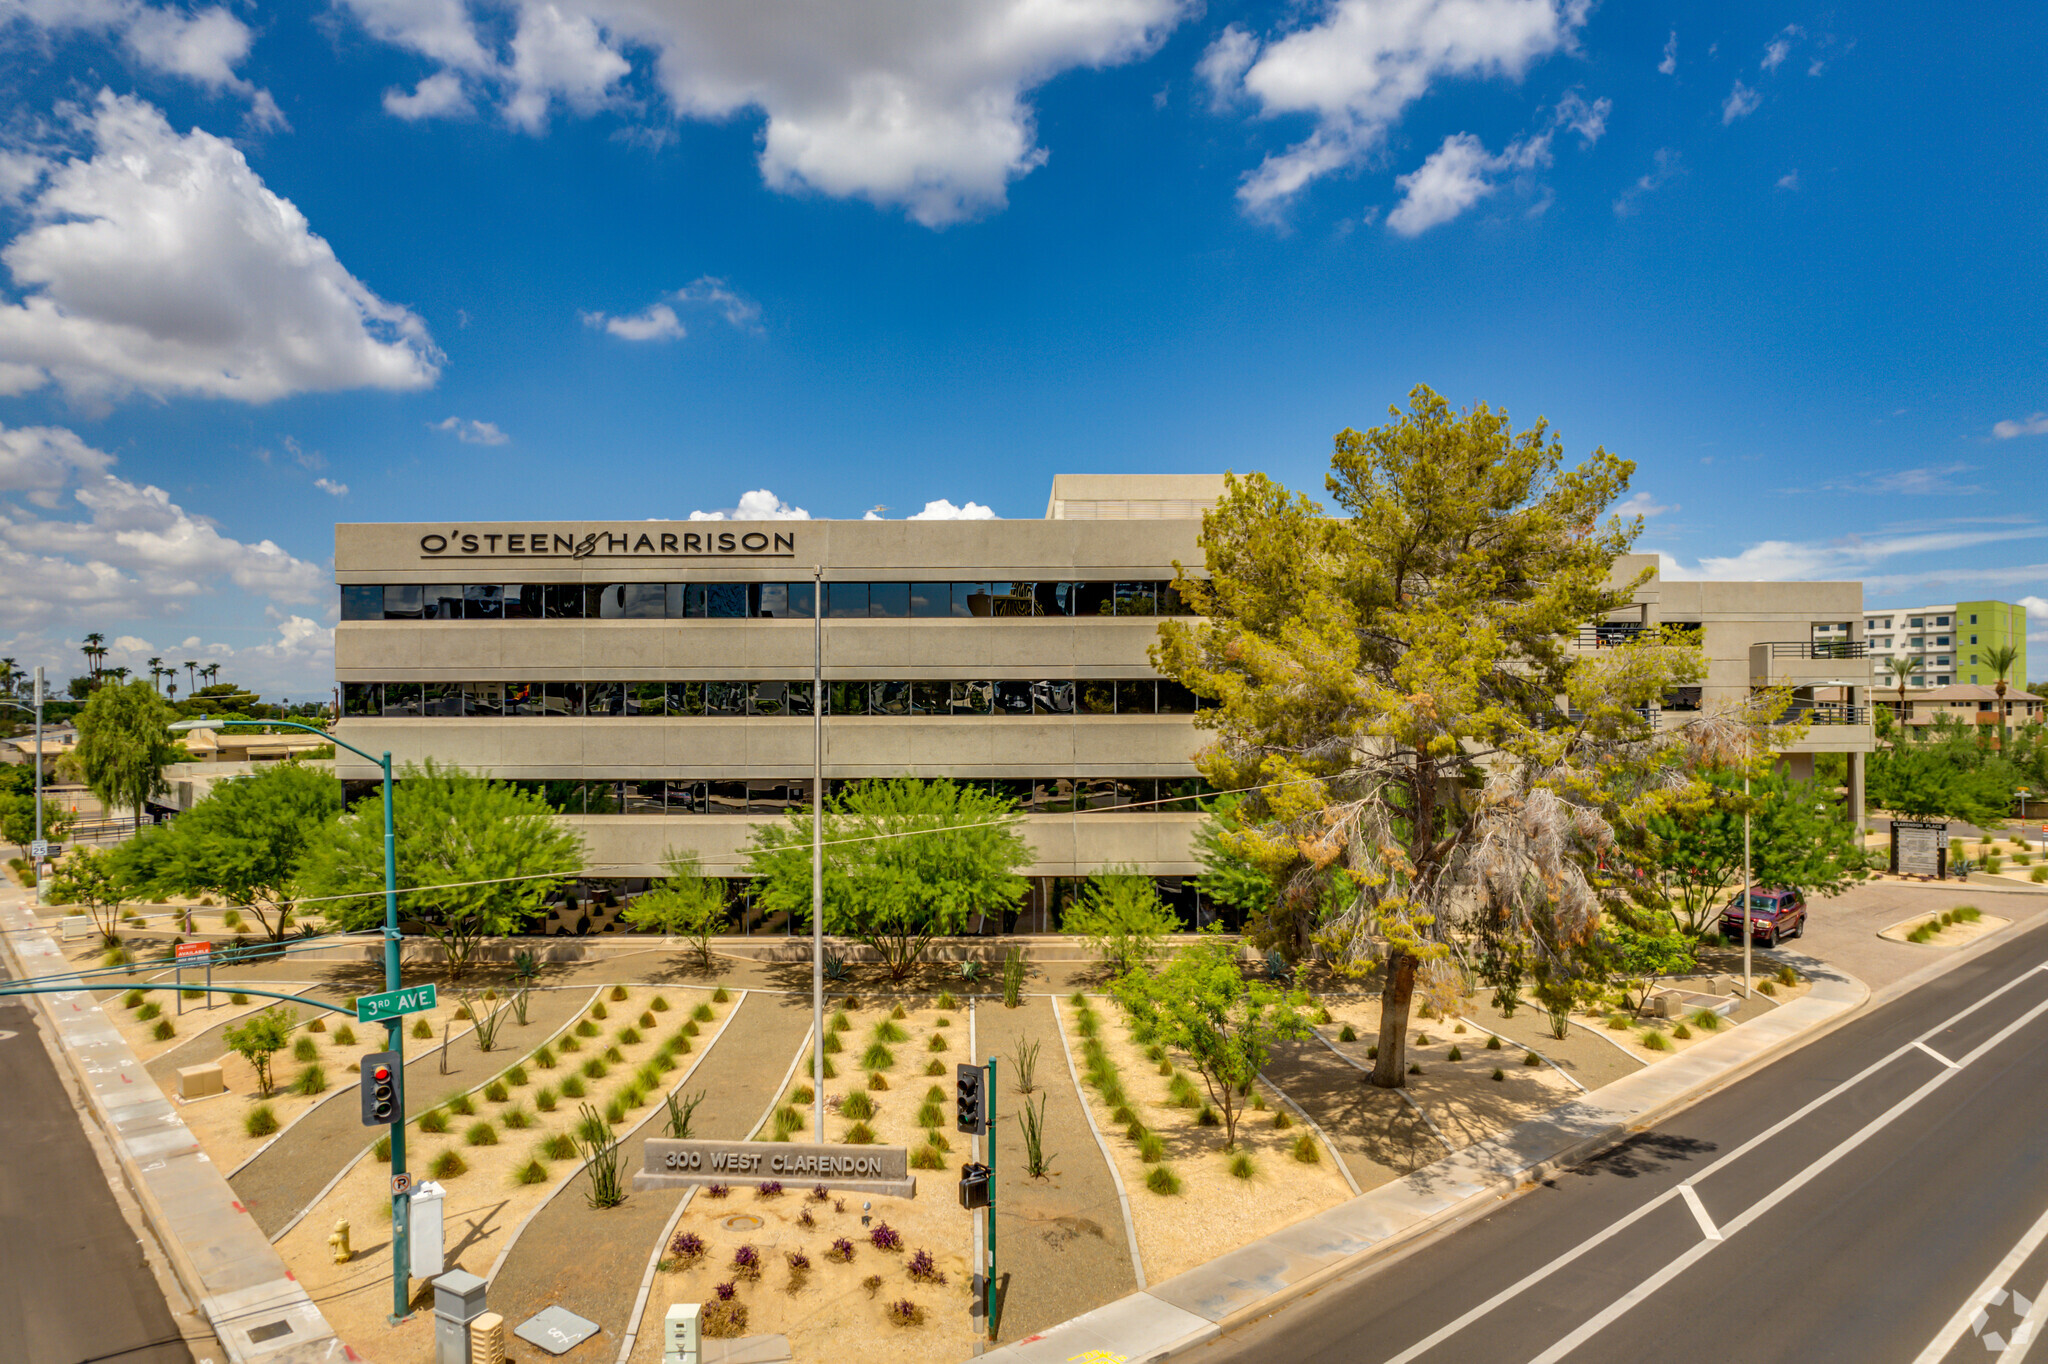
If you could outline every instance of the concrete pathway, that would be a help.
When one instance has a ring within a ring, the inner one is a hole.
[[[983,999],[975,1011],[978,1059],[999,1058],[996,1140],[998,1271],[1007,1283],[1000,1325],[1003,1340],[1017,1340],[1132,1291],[1137,1285],[1124,1215],[1108,1165],[1092,1133],[1067,1065],[1049,998],[1029,995],[1015,1011]],[[1044,1099],[1044,1149],[1055,1156],[1052,1176],[1034,1181],[1025,1172],[1025,1151],[1018,1115],[1027,1097],[1017,1093],[1016,1043],[1021,1039],[1040,1043],[1032,1105]],[[952,1134],[956,1170],[968,1138]],[[952,1196],[939,1176],[933,1180],[932,1196]]]
[[[552,1304],[600,1325],[600,1332],[559,1358],[571,1364],[609,1364],[620,1352],[651,1251],[685,1190],[634,1191],[620,1207],[592,1210],[583,1195],[588,1183],[580,1174],[569,1182],[520,1229],[489,1282],[488,1308],[504,1317],[509,1329]],[[812,1021],[809,998],[753,992],[741,1000],[714,1043],[679,1088],[713,1096],[696,1115],[694,1132],[706,1139],[743,1140],[753,1131],[776,1096]],[[621,1172],[628,1176],[643,1167],[644,1143],[664,1130],[657,1116],[621,1142]],[[488,1266],[464,1265],[482,1274]]]
[[[362,1125],[354,1076],[228,1176],[236,1193],[267,1236],[275,1239],[297,1219],[340,1172],[380,1134]],[[441,1048],[417,1056],[409,1052],[405,1072],[405,1097],[409,1118],[456,1094],[474,1089],[520,1060],[573,1019],[591,999],[587,988],[537,991],[531,996],[526,1026],[508,1017],[491,1053],[479,1051],[470,1032],[454,1035],[443,1074]]]
[[[1277,1043],[1262,1076],[1293,1100],[1320,1126],[1360,1189],[1370,1189],[1406,1175],[1441,1157],[1445,1148],[1418,1112],[1397,1093],[1364,1084],[1365,1074],[1318,1040]]]

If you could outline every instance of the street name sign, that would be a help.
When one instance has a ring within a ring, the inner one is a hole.
[[[436,988],[432,982],[403,989],[359,997],[356,1002],[358,1021],[368,1023],[383,1021],[395,1017],[432,1010],[437,1005]]]

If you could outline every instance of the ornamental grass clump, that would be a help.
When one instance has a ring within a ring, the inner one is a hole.
[[[691,1019],[698,1023],[707,1023],[712,1021],[714,1017],[714,1012],[709,1003],[700,1003],[692,1010]],[[724,993],[721,989],[720,994]]]
[[[861,1059],[862,1069],[872,1072],[883,1071],[893,1067],[895,1059],[890,1050],[880,1042],[874,1042],[864,1052]]]
[[[1671,1035],[1675,1040],[1689,1040],[1693,1035],[1692,1031],[1682,1020],[1673,1029]]]
[[[1287,1130],[1294,1125],[1293,1120],[1285,1109],[1274,1110],[1271,1126],[1276,1130]]]
[[[1141,1160],[1147,1164],[1156,1164],[1165,1158],[1165,1143],[1158,1133],[1148,1131],[1138,1140],[1138,1149]]]
[[[927,1063],[924,1073],[929,1076],[939,1076],[946,1074],[946,1065],[937,1059],[932,1059]]]
[[[837,1032],[827,1032],[823,1040],[822,1049],[827,1054],[840,1054],[843,1050],[843,1045]]]
[[[625,1046],[637,1045],[642,1039],[640,1032],[630,1025],[620,1030],[617,1036],[619,1044]]]
[[[554,1068],[557,1064],[557,1059],[554,1053],[549,1047],[544,1045],[536,1051],[532,1059],[535,1064],[542,1068]]]
[[[503,1112],[501,1120],[506,1128],[514,1130],[524,1130],[532,1127],[534,1121],[531,1114],[527,1113],[523,1108],[516,1105]]]
[[[844,1143],[852,1145],[865,1145],[874,1144],[878,1137],[865,1122],[856,1122],[848,1129],[843,1138]]]
[[[1648,1050],[1659,1052],[1668,1051],[1672,1049],[1671,1041],[1662,1033],[1654,1029],[1646,1029],[1640,1034],[1638,1039],[1641,1046]]]
[[[866,1085],[870,1091],[884,1091],[890,1088],[886,1076],[880,1071],[874,1071],[867,1076]]]
[[[904,1017],[900,1006],[893,1017],[880,1020],[872,1030],[871,1035],[874,1041],[887,1044],[899,1044],[908,1040],[909,1035],[895,1020]]]
[[[454,1149],[446,1149],[439,1153],[428,1166],[431,1177],[437,1180],[445,1180],[454,1178],[466,1172],[468,1167],[460,1155]]]
[[[671,1007],[665,997],[657,995],[650,1001],[649,1006],[650,1011],[656,1013],[667,1012]]]
[[[1338,1040],[1342,1042],[1354,1042],[1358,1041],[1358,1035],[1353,1025],[1346,1023],[1340,1031]]]
[[[843,1117],[858,1120],[872,1119],[876,1111],[873,1101],[864,1090],[855,1090],[848,1093],[841,1101],[840,1112]]]
[[[1251,1180],[1256,1172],[1255,1164],[1248,1153],[1239,1151],[1230,1158],[1227,1169],[1232,1176],[1241,1180]]]
[[[498,1136],[492,1124],[488,1122],[479,1122],[472,1125],[465,1134],[465,1142],[471,1146],[492,1146],[498,1144]]]
[[[576,1151],[574,1139],[568,1133],[557,1133],[545,1139],[538,1148],[544,1158],[557,1160],[575,1157]]]
[[[928,1250],[919,1249],[911,1255],[905,1266],[907,1274],[913,1281],[936,1286],[945,1286],[948,1277],[938,1267],[934,1258]]]
[[[1526,1067],[1542,1066],[1543,1062],[1539,1054],[1531,1050],[1525,1053],[1523,1064]]]
[[[933,1129],[943,1126],[945,1122],[945,1116],[941,1104],[927,1100],[920,1108],[916,1118],[917,1125],[923,1128]]]
[[[252,1137],[261,1137],[271,1135],[278,1130],[279,1124],[274,1111],[268,1103],[261,1103],[249,1110],[244,1119],[244,1126],[246,1134]]]
[[[293,1049],[294,1060],[305,1063],[317,1061],[319,1057],[317,1044],[312,1037],[303,1035],[296,1040]]]
[[[1487,1050],[1502,1050],[1502,1043],[1500,1037],[1496,1035],[1489,1034],[1486,1046]]]
[[[505,1083],[501,1080],[493,1080],[487,1084],[483,1092],[486,1100],[493,1103],[504,1103],[509,1097],[509,1091]]]
[[[452,1113],[462,1116],[474,1116],[475,1110],[473,1102],[468,1094],[460,1094],[449,1101],[448,1106]]]
[[[834,1239],[831,1246],[825,1253],[825,1258],[841,1264],[850,1263],[855,1255],[854,1246],[851,1241],[845,1238]]]
[[[1320,1147],[1311,1132],[1303,1131],[1296,1138],[1291,1148],[1291,1153],[1294,1160],[1304,1164],[1315,1164],[1320,1162],[1321,1156]]]
[[[447,1114],[439,1109],[430,1109],[418,1117],[416,1125],[421,1132],[435,1134],[445,1133],[448,1129],[449,1119]]]
[[[908,1161],[911,1168],[930,1171],[944,1170],[947,1164],[943,1152],[930,1145],[920,1145],[911,1152]]]
[[[930,1038],[928,1044],[928,1051],[935,1053],[948,1051],[948,1044],[944,1034],[935,1032]]]
[[[1722,1023],[1721,1016],[1711,1010],[1703,1008],[1694,1012],[1687,1020],[1695,1027],[1708,1032],[1718,1031]]]
[[[156,1025],[151,1034],[154,1039],[159,1041],[168,1040],[176,1036],[176,1030],[173,1019],[166,1017],[158,1020]],[[317,1071],[318,1067],[308,1068]],[[304,1092],[319,1092],[316,1090]]]
[[[581,1099],[586,1093],[586,1087],[581,1077],[575,1074],[571,1074],[564,1079],[560,1087],[560,1092],[563,1097]]]
[[[600,1035],[601,1030],[591,1019],[586,1018],[578,1022],[574,1031],[577,1036],[585,1038],[594,1038]]]
[[[870,1232],[868,1238],[872,1246],[878,1250],[894,1252],[902,1248],[902,1236],[885,1222],[878,1222]]]
[[[1146,1176],[1145,1185],[1151,1191],[1162,1196],[1175,1196],[1182,1192],[1182,1182],[1170,1167],[1163,1165],[1156,1165]]]
[[[557,1098],[555,1092],[552,1088],[544,1086],[535,1093],[534,1102],[536,1109],[542,1112],[551,1112],[555,1110],[557,1103]]]
[[[730,1265],[735,1281],[742,1280],[749,1282],[757,1281],[761,1273],[761,1258],[759,1252],[752,1246],[743,1244],[735,1249]]]

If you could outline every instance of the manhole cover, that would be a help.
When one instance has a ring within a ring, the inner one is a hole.
[[[761,1228],[764,1224],[762,1218],[751,1215],[735,1215],[724,1220],[722,1225],[726,1230],[736,1232],[752,1231]]]

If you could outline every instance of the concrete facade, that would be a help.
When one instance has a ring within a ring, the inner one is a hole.
[[[901,678],[954,702],[924,715],[926,690],[901,713],[827,715],[822,763],[826,781],[906,775],[990,780],[1021,793],[1036,877],[1075,877],[1121,862],[1162,878],[1194,875],[1196,752],[1206,738],[1148,661],[1167,598],[1177,564],[1200,565],[1199,513],[1220,491],[1220,478],[1060,475],[1045,520],[960,522],[385,524],[337,526],[336,575],[345,603],[334,646],[345,705],[339,735],[404,763],[432,758],[519,782],[617,784],[617,802],[564,815],[587,839],[591,876],[658,876],[666,849],[696,851],[708,872],[735,874],[753,826],[809,799],[813,728],[807,701],[814,631],[808,599],[792,608],[817,571],[827,585],[910,584],[911,610],[940,601],[926,616],[828,614],[820,632],[825,687],[864,685],[877,701]],[[1758,686],[1792,686],[1817,720],[1787,753],[1795,768],[1810,771],[1814,752],[1849,752],[1859,816],[1862,755],[1870,750],[1867,660],[1848,665],[1814,643],[1817,628],[1845,623],[1861,649],[1860,584],[1670,582],[1651,577],[1625,619],[1589,629],[1582,645],[1598,648],[1632,627],[1696,624],[1709,667],[1705,685],[1675,708],[1735,702]],[[741,584],[765,616],[630,616],[635,601],[697,602],[644,584]],[[483,617],[372,619],[379,601],[462,600],[458,586],[489,584]],[[678,688],[752,684],[747,713],[676,712]],[[780,713],[760,712],[762,689],[799,683]],[[337,774],[367,782],[376,770],[341,750]],[[1015,700],[1066,687],[1065,711]],[[1656,563],[1638,555],[1616,566],[1621,581]],[[553,616],[555,589],[581,613]],[[533,618],[504,618],[524,600]],[[457,697],[457,683],[488,695]]]

